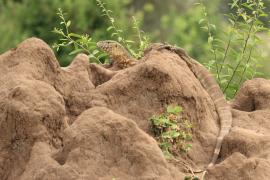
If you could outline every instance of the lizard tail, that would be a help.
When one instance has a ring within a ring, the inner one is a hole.
[[[223,139],[222,135],[221,137],[220,135],[217,140],[217,141],[214,153],[212,159],[210,163],[207,167],[207,169],[211,167],[215,164],[220,152],[221,147]]]
[[[232,115],[229,106],[225,106],[223,107],[217,108],[221,121],[221,129],[219,135],[217,139],[216,146],[214,152],[214,156],[213,154],[212,160],[208,166],[207,169],[213,166],[216,162],[220,152],[222,143],[224,139],[224,138],[229,132],[231,128],[232,122]]]

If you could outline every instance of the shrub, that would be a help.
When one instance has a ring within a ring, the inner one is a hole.
[[[202,2],[198,3],[202,8],[204,16],[200,21],[202,28],[208,33],[208,43],[210,51],[212,55],[211,59],[205,64],[208,68],[215,76],[220,86],[227,97],[229,99],[233,98],[235,94],[243,82],[248,79],[252,79],[254,77],[262,75],[258,70],[261,65],[260,59],[261,61],[263,58],[259,50],[258,46],[261,45],[261,40],[257,33],[267,30],[263,22],[262,24],[261,18],[268,15],[264,12],[265,7],[262,0],[253,0],[245,1],[233,0],[230,5],[232,12],[226,15],[229,24],[220,27],[225,30],[217,29],[215,25],[210,23],[209,16],[205,6]],[[222,32],[222,36],[215,36],[216,31]]]
[[[191,122],[181,117],[182,108],[179,106],[168,106],[165,112],[159,115],[151,117],[150,119],[152,127],[152,130],[157,141],[165,156],[165,157],[169,158],[180,153],[187,153],[192,147],[193,146],[189,143],[192,141],[192,126]]]

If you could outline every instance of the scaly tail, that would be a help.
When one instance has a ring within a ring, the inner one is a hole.
[[[221,146],[224,138],[229,132],[231,127],[232,121],[232,116],[230,107],[228,104],[225,106],[217,108],[217,110],[219,114],[220,119],[221,127],[219,135],[217,139],[216,145],[214,153],[212,160],[208,166],[207,169],[211,167],[215,164],[221,149]]]
[[[189,66],[195,75],[199,80],[210,96],[214,103],[219,116],[220,122],[220,130],[219,135],[217,139],[215,150],[213,155],[212,160],[208,166],[207,169],[214,165],[215,164],[219,154],[224,137],[229,133],[232,123],[232,117],[230,105],[227,102],[222,91],[221,90],[219,86],[213,77],[207,70],[207,69],[200,64],[198,63],[194,60],[190,58],[188,58]]]

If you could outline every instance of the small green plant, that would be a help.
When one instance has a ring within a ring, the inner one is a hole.
[[[209,17],[207,13],[206,8],[202,0],[198,3],[202,8],[202,12],[204,16],[199,22],[204,30],[208,33],[208,42],[210,51],[213,56],[206,65],[211,72],[215,75],[218,82],[223,91],[229,99],[233,98],[235,94],[243,82],[246,80],[262,74],[258,72],[258,67],[260,67],[260,60],[263,59],[259,50],[258,46],[261,42],[258,33],[266,30],[260,19],[261,18],[268,15],[264,11],[265,7],[262,0],[250,0],[246,1],[238,0],[233,0],[230,6],[232,13],[226,15],[229,25],[226,24],[227,27],[223,27],[222,33],[223,33],[222,37],[216,37],[215,34],[217,30],[216,26],[210,23]]]
[[[137,50],[137,52],[134,52],[132,53],[134,57],[138,58],[142,57],[143,54],[145,49],[149,46],[150,42],[150,41],[149,37],[144,33],[146,32],[141,31],[139,27],[139,23],[135,17],[136,16],[131,17],[133,18],[133,29],[135,29],[137,33],[138,41],[139,39],[139,44]]]
[[[200,179],[196,176],[185,176],[184,180],[198,180]]]
[[[192,124],[187,120],[182,118],[181,114],[182,110],[183,109],[179,106],[168,106],[165,112],[157,116],[154,116],[150,118],[151,123],[153,132],[156,139],[166,158],[169,158],[180,153],[187,153],[192,147],[193,146],[189,143],[192,141]]]
[[[87,54],[91,62],[102,63],[101,59],[106,56],[106,54],[98,50],[97,45],[96,47],[96,42],[92,41],[92,39],[88,34],[84,35],[77,34],[72,32],[70,32],[69,28],[71,24],[71,20],[66,20],[64,14],[60,8],[59,7],[57,14],[61,20],[60,24],[63,27],[59,28],[54,28],[53,32],[60,35],[61,37],[58,43],[53,44],[53,48],[56,48],[57,52],[61,47],[73,46],[73,51],[68,54],[70,55],[77,54],[82,52]]]
[[[140,58],[142,55],[144,50],[149,44],[149,39],[147,35],[142,31],[141,31],[139,27],[139,23],[135,17],[135,16],[132,17],[133,23],[133,28],[136,32],[137,36],[136,35],[138,42],[139,40],[137,48],[134,40],[132,40],[125,38],[123,29],[117,25],[117,24],[112,11],[106,8],[105,3],[100,0],[95,0],[97,1],[97,5],[101,8],[103,15],[104,16],[108,19],[111,25],[107,28],[107,31],[111,32],[111,34],[112,38],[116,38],[117,41],[125,46],[130,53],[136,58]]]
[[[70,32],[71,21],[65,19],[65,14],[59,8],[57,14],[61,20],[60,24],[61,28],[54,28],[53,32],[57,34],[61,37],[57,43],[54,43],[53,47],[58,51],[61,48],[71,46],[74,48],[68,55],[72,55],[83,52],[88,55],[90,62],[103,63],[109,62],[106,54],[98,49],[96,43],[92,40],[91,36],[87,34],[83,35],[72,32]],[[143,54],[144,49],[149,45],[149,39],[144,32],[139,29],[139,23],[135,17],[133,17],[133,29],[135,29],[137,35],[136,36],[138,40],[138,47],[134,46],[136,45],[135,41],[127,39],[124,36],[123,30],[118,26],[114,17],[113,16],[113,12],[105,7],[105,3],[100,0],[96,0],[97,4],[101,9],[103,16],[107,17],[111,25],[107,29],[107,31],[111,32],[111,37],[117,39],[115,40],[125,46],[130,53],[136,58],[140,58]]]

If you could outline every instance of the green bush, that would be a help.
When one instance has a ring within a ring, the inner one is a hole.
[[[217,26],[210,22],[206,7],[201,0],[198,4],[201,6],[204,15],[200,21],[203,30],[208,34],[209,56],[210,57],[206,65],[215,76],[220,86],[228,99],[233,98],[237,91],[245,80],[251,79],[262,75],[263,74],[257,70],[261,66],[262,54],[258,47],[263,44],[258,33],[267,32],[267,25],[263,23],[262,18],[269,16],[265,12],[265,6],[262,0],[256,0],[244,1],[234,0],[230,3],[231,13],[225,15],[225,17],[228,22],[220,26]],[[214,34],[215,32],[219,32],[219,34]]]
[[[159,115],[151,117],[150,119],[152,127],[152,130],[157,141],[166,158],[170,158],[174,155],[178,155],[181,153],[187,153],[192,147],[193,146],[189,143],[192,141],[192,125],[190,121],[185,119],[181,116],[182,110],[183,109],[179,106],[168,106],[165,112]]]

